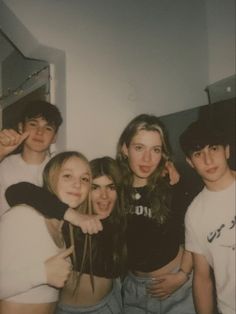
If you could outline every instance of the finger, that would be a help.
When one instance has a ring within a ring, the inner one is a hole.
[[[95,229],[92,224],[92,222],[90,222],[90,223],[87,227],[87,233],[91,235],[95,233]]]
[[[155,278],[155,282],[157,283],[161,283],[165,281],[166,281],[166,277],[164,276],[159,276]]]
[[[29,136],[29,132],[24,132],[23,134],[22,132],[19,143],[20,144]]]
[[[5,146],[8,146],[11,140],[11,136],[8,131],[9,130],[4,130],[0,132],[0,143]]]
[[[10,141],[9,137],[4,136],[6,137],[1,136],[0,139],[0,143],[4,146],[8,146],[10,142]]]
[[[1,133],[1,135],[7,137],[12,138],[17,136],[18,134],[19,136],[19,133],[13,129],[4,129]]]
[[[91,234],[90,235],[98,233],[99,229],[98,231],[98,226],[96,220],[97,219],[92,219],[88,222],[87,227],[87,233]]]
[[[88,229],[87,226],[83,225],[79,227],[81,228],[81,229],[84,234],[88,233]]]
[[[66,249],[62,252],[60,252],[57,256],[64,259],[65,258],[69,256],[73,253],[74,247],[75,246],[72,246]]]
[[[98,231],[102,231],[103,230],[103,226],[100,220],[99,220],[95,223],[97,223],[97,227]]]
[[[158,288],[159,286],[159,289],[162,285],[160,284],[162,284],[164,280],[155,279],[154,281],[152,278],[152,280],[148,285],[149,288]]]
[[[97,232],[97,233],[103,230],[103,227],[101,221],[98,219],[95,220],[95,225]]]
[[[25,134],[23,136],[14,130],[12,129],[5,129],[1,132],[0,137],[0,141],[2,145],[7,146],[11,146],[20,145],[25,139],[29,134],[28,132]]]
[[[93,223],[94,225],[94,229],[98,232],[103,230],[103,228],[102,224],[100,220],[102,216],[97,215],[98,216],[95,216]]]
[[[166,299],[170,296],[170,295],[171,294],[166,294],[162,296],[159,298],[163,300]]]

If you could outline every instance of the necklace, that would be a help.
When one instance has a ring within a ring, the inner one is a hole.
[[[141,198],[141,194],[134,188],[134,192],[133,195],[132,195],[135,200],[139,200]]]

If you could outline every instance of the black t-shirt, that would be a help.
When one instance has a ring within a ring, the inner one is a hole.
[[[131,212],[127,214],[127,239],[128,261],[128,269],[135,271],[150,272],[160,268],[167,264],[177,256],[181,240],[182,216],[181,213],[173,209],[164,223],[160,223],[151,216],[153,215],[150,201],[147,196],[147,187],[141,187],[133,189],[134,200],[133,201],[134,206]]]

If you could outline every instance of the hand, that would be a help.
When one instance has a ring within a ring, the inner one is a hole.
[[[186,276],[182,273],[180,272],[176,272],[178,273],[171,273],[159,276],[152,278],[152,282],[147,286],[147,293],[153,297],[156,297],[162,300],[167,298],[175,291],[187,281],[187,280]]]
[[[69,276],[72,269],[72,265],[68,258],[67,257],[71,255],[73,251],[73,246],[71,246],[71,247],[56,255],[52,257],[45,261],[45,265],[47,280],[47,284],[59,288],[63,287]]]
[[[180,174],[179,173],[175,167],[174,163],[171,161],[166,161],[164,170],[162,174],[164,176],[168,175],[169,177],[170,183],[169,181],[170,185],[174,185],[178,183],[180,178]]]
[[[73,209],[69,208],[66,212],[64,216],[64,220],[65,220],[76,226],[80,227],[83,233],[87,233],[91,234],[98,233],[98,232],[103,230],[103,228],[100,220],[100,216],[98,215],[94,215],[82,214],[77,211]]]
[[[25,132],[21,134],[12,129],[5,129],[1,131],[0,132],[0,160],[2,159],[12,152],[29,136],[29,132]]]

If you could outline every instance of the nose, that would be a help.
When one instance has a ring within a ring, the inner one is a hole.
[[[143,154],[143,160],[148,162],[149,161],[151,160],[151,152],[149,150],[145,150]]]
[[[43,134],[43,128],[39,126],[40,127],[37,127],[36,133],[39,134]]]
[[[107,199],[108,195],[107,189],[103,188],[102,190],[101,188],[101,194],[100,194],[102,199]]]
[[[73,185],[77,188],[79,188],[81,186],[81,182],[80,179],[74,179]]]
[[[204,151],[204,161],[206,165],[210,165],[212,162],[212,157],[210,153],[208,152],[210,151],[206,151],[205,153]]]

